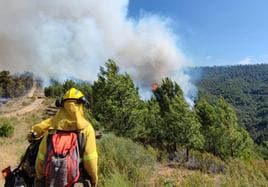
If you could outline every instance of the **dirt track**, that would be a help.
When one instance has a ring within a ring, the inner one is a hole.
[[[9,165],[14,169],[17,165],[20,157],[24,152],[28,144],[25,138],[29,130],[30,125],[28,121],[21,120],[19,124],[15,124],[15,135],[9,138],[1,138],[0,141],[1,146],[0,159],[0,168],[1,170]],[[34,83],[32,88],[23,96],[18,98],[11,99],[5,104],[0,107],[0,113],[1,111],[0,117],[13,117],[28,116],[30,112],[36,111],[41,108],[45,104],[42,104],[44,100],[43,92],[42,88],[40,88]],[[4,185],[4,179],[0,174],[0,187]]]
[[[29,91],[28,93],[23,96],[12,101],[13,100],[10,101],[6,104],[1,107],[1,110],[2,114],[0,114],[0,117],[10,117],[22,115],[24,114],[32,111],[39,108],[44,100],[44,98],[37,96],[39,97],[34,97],[34,95],[38,95],[38,94],[42,93],[41,88],[37,88],[35,81],[33,85],[33,86]]]
[[[17,110],[7,113],[2,114],[1,117],[10,117],[20,115],[22,115],[28,112],[30,112],[38,108],[39,108],[39,107],[42,103],[45,100],[43,99],[38,99],[36,100],[32,103],[31,104],[24,107],[18,110]]]

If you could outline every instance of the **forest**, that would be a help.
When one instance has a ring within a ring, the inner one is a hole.
[[[189,151],[196,150],[208,152],[223,159],[233,158],[249,158],[255,155],[255,146],[254,142],[247,131],[240,124],[234,108],[223,96],[215,97],[215,99],[200,96],[196,102],[193,109],[190,108],[184,98],[183,93],[179,85],[174,81],[167,77],[153,90],[151,99],[145,101],[141,99],[138,90],[129,74],[120,72],[116,62],[109,59],[105,66],[100,68],[97,80],[91,84],[87,82],[75,82],[71,80],[66,80],[63,84],[53,80],[50,86],[45,88],[45,95],[49,97],[61,97],[67,89],[74,86],[83,91],[88,97],[91,107],[87,114],[96,128],[115,133],[115,135],[128,138],[147,146],[148,145],[158,150],[161,154],[168,155],[175,153],[182,148],[185,150],[185,160],[189,159]]]
[[[11,75],[9,71],[1,71],[0,74],[0,98],[11,98],[18,97],[24,95],[26,91],[30,89],[33,85],[33,74],[28,72],[26,72],[19,74]]]
[[[55,102],[56,99],[60,99],[69,88],[75,87],[84,93],[90,104],[90,108],[85,110],[85,116],[91,122],[95,129],[102,133],[102,138],[97,141],[99,156],[99,166],[100,186],[217,186],[266,186],[268,177],[266,160],[268,159],[268,142],[264,140],[259,141],[250,130],[250,124],[243,120],[240,111],[253,112],[249,110],[239,108],[242,100],[236,93],[242,92],[245,96],[243,102],[248,103],[241,106],[249,106],[251,94],[267,99],[265,79],[267,83],[267,75],[260,73],[268,66],[252,66],[191,68],[188,73],[200,72],[199,80],[193,80],[200,90],[193,107],[189,106],[180,87],[175,81],[168,77],[163,78],[161,82],[153,86],[151,91],[152,95],[150,99],[144,100],[140,97],[139,89],[135,84],[130,75],[121,71],[119,67],[114,60],[109,60],[100,68],[97,79],[93,82],[75,80],[66,80],[62,82],[51,80],[51,84],[44,88],[45,95],[50,98],[46,102]],[[7,151],[11,150],[9,142],[12,138],[17,138],[12,135],[17,128],[26,128],[40,121],[42,117],[35,113],[18,119],[0,119],[0,140],[5,147]],[[21,76],[11,74],[7,71],[1,71],[2,93],[7,93],[5,88],[14,88],[14,81]],[[241,68],[256,68],[252,75],[248,72],[244,76],[251,75],[252,79],[248,79],[247,85],[252,85],[247,92],[239,91],[240,86],[244,88]],[[257,108],[262,104],[262,108],[267,111],[267,102],[253,103]],[[32,78],[26,79],[23,75],[21,83],[31,82]],[[21,140],[12,142],[24,142],[26,136],[21,134]],[[231,81],[237,82],[236,78],[242,81],[232,86]],[[224,85],[226,80],[228,80],[230,88]],[[254,73],[260,70],[258,79]],[[7,79],[12,86],[5,85]],[[166,171],[172,171],[171,175],[166,175]],[[237,69],[228,72],[231,67]],[[259,133],[264,132],[259,129],[255,129]],[[255,114],[249,114],[249,119]],[[14,97],[13,93],[7,97]],[[18,152],[17,157],[22,157]],[[259,119],[265,119],[265,112],[264,117]]]
[[[101,128],[108,131],[112,131],[117,135],[127,137],[146,145],[150,145],[168,153],[176,152],[178,147],[183,147],[187,150],[194,149],[207,151],[222,158],[226,158],[236,156],[245,156],[253,146],[252,138],[255,143],[259,144],[262,153],[267,154],[268,126],[268,64],[239,66],[201,67],[188,69],[187,73],[192,74],[199,74],[199,78],[191,81],[198,86],[199,93],[192,111],[184,99],[183,93],[179,85],[174,81],[167,77],[153,90],[151,99],[145,101],[141,99],[139,92],[132,79],[127,73],[119,73],[119,68],[115,61],[109,60],[105,66],[100,68],[97,80],[91,84],[89,82],[68,80],[62,83],[52,80],[51,85],[45,88],[45,95],[49,97],[60,98],[70,87],[74,86],[83,91],[88,97],[90,104],[89,116],[94,123],[96,128]],[[33,84],[33,74],[28,72],[20,74],[11,75],[9,71],[2,71],[0,74],[0,97],[7,98],[17,97],[24,94]],[[241,147],[249,147],[250,149],[239,150],[238,145]]]
[[[200,78],[192,81],[198,85],[199,93],[200,96],[207,96],[207,99],[211,101],[214,98],[222,97],[235,108],[235,110],[238,116],[239,124],[247,130],[256,143],[261,144],[268,140],[268,64],[259,64],[257,65],[248,65],[213,67],[204,67],[194,68],[189,71],[192,73],[200,73]]]

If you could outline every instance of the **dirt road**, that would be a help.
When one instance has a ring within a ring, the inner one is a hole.
[[[13,111],[8,113],[3,113],[5,114],[0,115],[0,117],[11,117],[25,114],[26,113],[30,112],[40,107],[42,103],[45,100],[43,99],[36,99],[34,102],[29,105],[26,106],[18,110]]]
[[[1,147],[0,158],[0,168],[1,170],[9,165],[14,169],[17,165],[20,159],[19,159],[24,152],[28,144],[25,138],[29,130],[29,121],[20,120],[19,125],[14,123],[15,129],[15,133],[14,131],[15,136],[13,136],[7,139],[2,137],[0,140]],[[34,112],[38,113],[39,108],[43,107],[43,103],[44,99],[43,92],[42,88],[38,87],[35,82],[32,87],[24,96],[17,98],[11,99],[5,104],[0,107],[0,113],[1,111],[0,117],[10,117],[29,116],[29,112]],[[4,179],[0,174],[0,186],[4,186]]]
[[[28,93],[21,97],[10,101],[6,104],[1,107],[1,112],[0,117],[10,117],[22,115],[26,113],[30,112],[36,109],[40,108],[41,105],[44,100],[44,98],[42,97],[33,97],[39,93],[42,93],[42,91],[40,87],[39,89],[34,81],[33,86],[28,92]]]

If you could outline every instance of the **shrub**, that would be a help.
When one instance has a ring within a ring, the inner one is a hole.
[[[180,185],[180,186],[187,187],[194,187],[192,186],[201,187],[212,187],[217,186],[213,177],[209,175],[207,175],[199,171],[197,172],[195,172],[187,176],[183,179],[181,184]]]
[[[268,173],[267,166],[268,162],[264,160],[253,160],[247,161],[236,159],[231,159],[227,162],[226,160],[224,173],[218,173],[218,174],[206,172],[198,170],[196,171],[192,171],[182,168],[174,169],[172,173],[168,176],[162,176],[164,177],[159,179],[161,179],[160,184],[155,186],[175,186],[190,187],[194,186],[199,187],[212,187],[217,186],[224,187],[228,187],[232,186],[237,187],[248,187],[255,186],[266,187],[268,183]],[[205,153],[203,156],[205,162],[205,158],[209,159],[207,161],[208,164],[211,161],[215,162],[216,161],[218,162],[216,157],[214,158],[209,155]],[[195,155],[196,161],[199,157]],[[204,163],[203,164],[204,170],[206,164]],[[201,168],[201,165],[198,166]]]
[[[236,159],[237,160],[230,160],[228,164],[227,172],[226,173],[222,178],[222,186],[267,186],[268,175],[267,168],[267,163],[268,162],[259,160],[260,161],[244,161]]]
[[[6,119],[2,119],[0,123],[0,137],[10,137],[14,132],[14,127],[12,125],[10,120]]]
[[[133,183],[132,185],[131,183],[127,178],[127,177],[117,172],[116,172],[112,174],[105,180],[105,182],[103,186],[108,187],[132,187],[132,186],[134,187]]]
[[[155,158],[142,146],[135,143],[129,139],[118,137],[112,134],[107,134],[98,142],[99,160],[100,183],[104,184],[112,180],[111,177],[114,179],[115,176],[125,176],[125,178],[120,178],[126,182],[126,179],[133,184],[139,183],[149,178],[152,173],[155,162]]]
[[[210,173],[221,173],[225,171],[226,165],[224,162],[217,157],[211,154],[207,153],[202,153],[195,151],[193,151],[191,156],[187,162],[182,164],[186,167],[186,168],[195,170],[199,170],[203,172]]]

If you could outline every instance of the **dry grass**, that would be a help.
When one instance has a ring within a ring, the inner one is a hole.
[[[44,104],[42,108],[41,106],[38,110],[35,110],[22,116],[18,116],[11,118],[7,119],[11,120],[15,130],[13,136],[6,138],[0,137],[0,170],[4,169],[5,167],[10,166],[13,168],[15,168],[19,162],[21,157],[26,149],[28,143],[26,139],[26,137],[29,131],[30,131],[30,127],[34,124],[41,121],[46,106]],[[0,180],[0,186],[4,186],[4,180],[1,175]]]
[[[231,160],[228,164],[228,168],[226,173],[215,174],[203,172],[199,170],[189,170],[183,167],[170,168],[169,166],[159,165],[158,172],[158,176],[154,176],[152,182],[149,184],[153,184],[151,186],[183,187],[226,187],[233,186],[237,187],[244,186],[248,187],[253,186],[267,187],[268,181],[268,165],[267,161],[259,160],[251,161]]]
[[[230,165],[227,173],[223,174],[210,174],[196,170],[189,170],[185,168],[181,167],[173,167],[173,168],[163,164],[159,164],[156,170],[156,175],[148,180],[148,184],[143,184],[146,186],[212,186],[267,186],[268,182],[268,163],[264,161],[253,161],[249,163],[244,163],[241,161],[234,161],[229,163]],[[18,116],[10,120],[13,122],[15,130],[13,136],[9,138],[4,138],[0,137],[0,168],[1,170],[10,165],[12,168],[16,167],[18,163],[28,144],[26,137],[32,125],[41,121],[46,107],[50,105],[54,101],[50,100],[46,100],[37,110],[33,111],[22,116]],[[0,186],[4,186],[4,181],[0,176]]]
[[[29,131],[26,127],[25,123],[21,123],[20,125],[15,125],[15,131],[13,136],[9,138],[0,138],[1,149],[0,156],[0,168],[1,170],[8,166],[11,166],[13,169],[17,165],[19,161],[21,156],[24,152],[27,145],[27,141],[25,139],[27,132]],[[4,186],[3,185],[0,185],[0,186]]]

